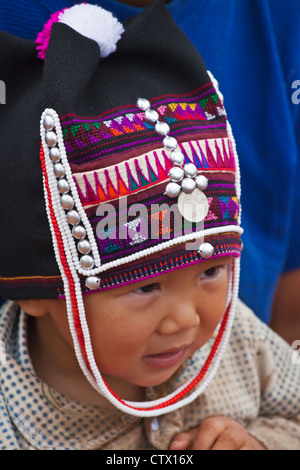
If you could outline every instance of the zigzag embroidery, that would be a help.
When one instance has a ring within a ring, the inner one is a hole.
[[[128,195],[167,180],[170,169],[173,165],[170,158],[163,149],[158,149],[121,163],[103,169],[82,173],[77,173],[73,177],[78,189],[79,194],[82,204],[89,207],[106,201],[115,199],[119,197]],[[223,170],[235,171],[235,164],[233,151],[231,143],[227,137],[223,139],[213,139],[198,141],[185,142],[180,144],[181,149],[185,157],[185,162],[188,163],[192,162],[200,169],[212,171],[215,170]]]

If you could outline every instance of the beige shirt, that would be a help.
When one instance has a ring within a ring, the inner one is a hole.
[[[71,450],[100,449],[111,450],[168,449],[171,439],[178,433],[198,426],[203,419],[215,415],[223,415],[232,418],[243,425],[270,449],[300,449],[300,359],[295,351],[256,317],[243,303],[239,301],[230,341],[215,377],[203,393],[192,403],[172,413],[156,418],[141,419],[123,413],[117,410],[108,410],[72,401],[49,387],[35,375],[27,349],[27,315],[20,311],[16,303],[10,302],[3,307],[0,314],[0,343],[2,347],[0,358],[0,450],[34,449],[47,450]],[[194,354],[193,358],[185,364],[184,370],[162,387],[147,390],[149,398],[160,396],[163,387],[168,392],[194,375],[199,370],[211,347],[209,343]]]

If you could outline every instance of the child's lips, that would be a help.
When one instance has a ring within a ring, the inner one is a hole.
[[[176,365],[180,361],[181,361],[184,356],[186,351],[190,345],[184,345],[177,348],[173,348],[165,351],[161,353],[151,355],[147,355],[143,357],[144,361],[149,365],[160,368],[169,367]]]

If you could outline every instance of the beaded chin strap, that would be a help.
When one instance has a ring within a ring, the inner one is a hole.
[[[136,402],[124,401],[112,391],[102,377],[95,360],[86,318],[80,279],[80,275],[86,277],[86,286],[93,291],[100,287],[100,273],[117,266],[134,261],[143,256],[157,252],[175,244],[210,235],[227,231],[243,232],[239,226],[219,227],[185,235],[179,239],[171,240],[141,252],[101,265],[101,261],[92,229],[81,203],[66,154],[60,121],[56,111],[46,108],[41,119],[41,131],[42,145],[40,155],[43,174],[44,191],[47,213],[51,231],[56,259],[60,270],[64,285],[68,319],[78,362],[84,374],[93,387],[120,410],[129,414],[141,417],[152,417],[161,415],[177,409],[191,402],[200,395],[214,377],[229,339],[235,312],[238,294],[240,263],[239,257],[234,259],[228,289],[227,306],[211,351],[199,373],[166,397],[146,402]],[[156,111],[150,109],[149,100],[139,99],[137,104],[140,109],[145,108],[146,118],[155,123],[156,132],[164,136],[163,142],[166,149],[172,152],[171,156],[174,166],[170,172],[170,180],[164,193],[170,197],[184,198],[192,194],[197,199],[207,185],[207,179],[202,175],[197,175],[197,168],[192,165],[183,165],[183,155],[178,151],[176,139],[167,135],[170,127],[165,123],[158,122]],[[235,145],[230,126],[227,120],[227,130],[232,143],[236,162],[236,196],[240,199],[240,177]],[[209,258],[213,253],[213,247],[208,243],[202,243],[199,250],[203,258]]]

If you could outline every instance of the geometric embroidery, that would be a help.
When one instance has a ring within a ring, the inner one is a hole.
[[[82,205],[86,208],[91,207],[105,201],[112,200],[122,196],[126,196],[169,179],[168,175],[172,164],[171,159],[163,149],[160,148],[134,158],[132,158],[124,162],[101,169],[74,174],[73,178],[76,184]],[[185,163],[194,163],[198,169],[213,171],[217,170],[235,172],[235,164],[233,151],[231,143],[228,138],[224,139],[211,139],[199,141],[186,142],[179,144],[185,158]]]
[[[62,128],[65,146],[69,161],[76,163],[94,160],[106,156],[129,150],[145,144],[158,142],[160,138],[155,131],[154,124],[147,121],[144,113],[137,109],[136,105],[129,105],[105,113],[101,116],[91,117],[81,117],[69,114],[61,117]],[[169,124],[172,130],[172,136],[188,132],[192,133],[213,130],[220,130],[226,133],[226,118],[223,105],[210,82],[201,88],[187,95],[168,95],[151,100],[151,107],[157,111],[160,120]]]

